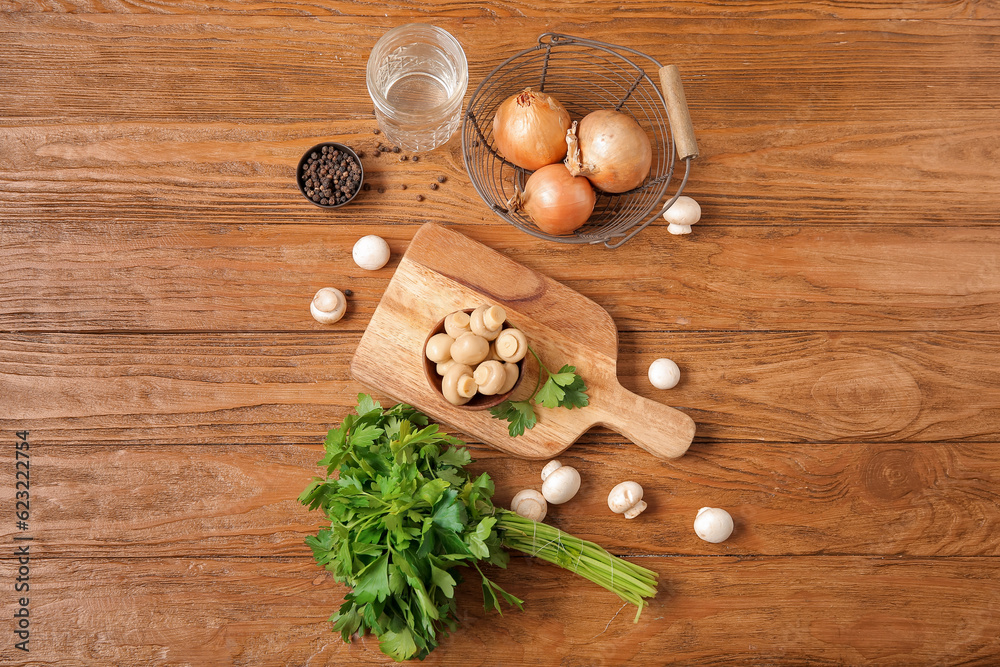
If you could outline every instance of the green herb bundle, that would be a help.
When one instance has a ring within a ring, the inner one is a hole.
[[[383,652],[397,661],[426,657],[437,645],[440,636],[457,627],[454,588],[461,580],[458,565],[473,567],[481,577],[486,609],[500,610],[500,598],[520,608],[524,602],[502,589],[480,570],[480,560],[505,568],[510,557],[502,547],[518,550],[564,567],[602,586],[638,607],[636,618],[656,591],[656,573],[613,556],[600,547],[492,505],[494,486],[487,472],[473,478],[464,468],[472,459],[460,440],[443,433],[424,414],[402,403],[385,410],[368,396],[360,395],[356,414],[350,414],[326,437],[326,455],[318,464],[327,468],[327,478],[315,478],[299,497],[301,503],[324,512],[331,525],[306,538],[317,562],[352,589],[330,621],[348,643],[354,633],[377,635]]]

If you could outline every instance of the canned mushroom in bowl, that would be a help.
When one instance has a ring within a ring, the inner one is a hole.
[[[528,341],[522,331],[511,326],[502,307],[483,304],[477,308],[461,310],[450,313],[433,328],[425,341],[423,358],[425,375],[431,387],[453,406],[466,410],[484,410],[497,406],[509,397],[521,380]]]

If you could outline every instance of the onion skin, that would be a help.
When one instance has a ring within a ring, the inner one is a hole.
[[[527,213],[540,230],[552,235],[562,235],[571,233],[583,225],[589,218],[593,211],[596,201],[596,195],[590,183],[586,178],[572,176],[563,163],[556,163],[539,168],[527,180],[524,191],[515,203],[515,207]]]
[[[621,193],[639,186],[648,176],[652,160],[652,150],[649,138],[635,120],[626,114],[609,110],[598,110],[587,115],[566,134],[569,155],[566,162],[571,174],[585,176],[596,187],[607,193]]]
[[[497,150],[506,159],[517,166],[532,171],[560,161],[565,157],[567,148],[565,136],[570,126],[570,115],[559,101],[546,93],[534,92],[529,88],[508,98],[500,105],[493,119],[493,139]]]

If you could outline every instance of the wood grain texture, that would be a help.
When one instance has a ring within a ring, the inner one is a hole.
[[[31,560],[32,653],[14,652],[11,632],[0,640],[0,663],[16,665],[389,665],[371,639],[344,646],[326,623],[344,593],[313,563],[301,539],[320,522],[294,500],[314,472],[324,432],[352,408],[361,385],[349,378],[348,363],[409,241],[424,222],[444,223],[597,302],[619,327],[618,378],[629,391],[685,411],[698,423],[698,439],[681,459],[662,462],[606,430],[594,429],[561,456],[582,472],[585,487],[573,502],[550,510],[550,522],[661,572],[660,594],[637,626],[613,596],[554,568],[519,557],[497,579],[529,602],[526,612],[486,616],[474,585],[460,588],[463,627],[426,661],[431,665],[813,664],[994,665],[1000,660],[998,486],[1000,427],[1000,245],[996,167],[1000,153],[1000,7],[995,0],[678,2],[400,1],[390,5],[343,0],[124,2],[117,0],[0,0],[0,506],[11,507],[14,431],[31,430],[32,450]],[[689,237],[672,237],[657,223],[616,252],[541,243],[498,221],[468,183],[458,140],[407,162],[373,153],[378,137],[363,79],[367,53],[385,30],[413,19],[441,24],[467,46],[473,90],[494,66],[548,29],[626,44],[680,68],[700,150],[687,191],[701,202],[705,216]],[[305,148],[335,136],[365,151],[369,190],[336,214],[309,206],[293,185],[293,167]],[[473,443],[477,469],[494,475],[499,503],[538,481],[539,466]],[[713,547],[692,535],[693,514],[704,504],[729,508],[738,526],[730,541]],[[354,290],[347,319],[325,328],[308,318],[308,300],[326,284]],[[632,523],[607,512],[605,490],[625,478],[642,482],[651,508]],[[371,232],[388,238],[394,260],[380,272],[361,272],[348,258],[355,239]],[[650,361],[665,355],[680,363],[683,382],[669,393],[652,390],[644,376]],[[12,516],[0,522],[0,579],[9,588],[15,565]],[[8,588],[0,612],[12,618],[16,594]]]
[[[687,412],[696,422],[698,441],[831,442],[937,442],[950,440],[993,442],[1000,440],[1000,377],[996,370],[996,352],[1000,339],[996,333],[891,333],[847,332],[687,333],[623,333],[619,354],[619,379],[628,390]],[[355,396],[366,387],[349,379],[348,366],[360,336],[318,334],[28,335],[0,336],[0,428],[11,431],[28,428],[47,444],[247,444],[300,443],[319,438],[355,404]],[[669,391],[655,390],[645,376],[649,364],[661,355],[674,358],[682,370],[681,384]]]
[[[812,443],[696,443],[684,457],[666,463],[642,452],[631,454],[632,444],[604,435],[587,437],[559,458],[579,470],[584,484],[573,502],[550,509],[545,521],[571,534],[598,542],[616,554],[636,556],[719,556],[847,555],[887,557],[1000,556],[1000,523],[995,508],[1000,499],[1000,450],[995,443],[918,443],[817,445]],[[245,556],[310,557],[304,538],[324,523],[320,512],[310,513],[295,501],[312,477],[323,472],[315,465],[322,455],[321,445],[195,446],[52,446],[39,439],[31,451],[33,548],[40,557],[128,558],[239,557]],[[482,445],[473,445],[474,472],[489,472],[496,485],[496,503],[506,506],[522,488],[540,488],[541,462],[513,458]],[[698,509],[707,504],[729,508],[737,527],[733,539],[719,546],[697,539],[691,527]],[[632,521],[609,512],[605,500],[610,487],[627,478],[642,483],[649,509]],[[0,454],[0,502],[13,505],[13,455],[5,450]],[[0,536],[7,541],[17,534],[12,522],[0,524]]]
[[[200,16],[132,15],[124,23],[116,15],[10,14],[0,24],[0,61],[6,62],[9,85],[0,89],[0,209],[13,219],[172,222],[183,218],[242,224],[253,221],[322,223],[346,220],[309,206],[294,187],[293,168],[304,149],[332,136],[371,151],[374,123],[364,81],[364,63],[378,36],[401,19],[382,18],[380,23],[338,17]],[[720,224],[866,224],[936,227],[943,223],[994,225],[999,193],[992,176],[1000,143],[995,131],[1000,115],[993,81],[1000,75],[1000,56],[994,46],[996,21],[806,21],[737,19],[672,21],[628,18],[570,22],[518,19],[477,18],[439,20],[476,52],[469,69],[472,88],[508,55],[533,45],[535,34],[551,29],[621,42],[680,67],[701,151],[688,189],[707,205],[705,222]],[[418,216],[437,221],[496,221],[470,188],[446,188],[418,207],[399,187],[426,188],[438,169],[464,181],[459,142],[455,140],[419,165],[370,159],[365,164],[372,186],[389,188],[382,198],[375,191],[349,207],[353,216],[399,224]],[[322,63],[339,85],[316,86],[316,63]]]
[[[995,629],[1000,620],[1000,584],[994,559],[936,559],[890,560],[846,557],[737,559],[716,558],[642,558],[642,565],[661,573],[661,591],[636,625],[612,594],[572,581],[572,574],[526,558],[514,558],[506,571],[491,570],[500,585],[527,600],[524,611],[487,615],[482,609],[480,588],[467,583],[458,587],[460,630],[449,637],[422,665],[597,665],[747,662],[773,664],[833,663],[928,664],[949,661],[958,654],[969,664],[987,664],[1000,648]],[[196,558],[41,560],[35,562],[33,626],[44,640],[33,646],[29,661],[4,649],[5,664],[196,664],[269,665],[310,664],[391,665],[371,638],[346,645],[330,632],[327,617],[340,603],[343,590],[307,559],[216,559]],[[9,575],[12,561],[0,558],[0,575]],[[5,599],[2,612],[10,617],[14,605]],[[848,602],[864,598],[864,606]]]
[[[878,18],[902,20],[947,18],[954,19],[995,18],[1000,16],[996,2],[992,0],[925,0],[903,4],[878,0],[858,2],[800,0],[760,3],[716,3],[693,0],[672,3],[668,6],[646,0],[617,5],[588,0],[576,0],[561,6],[565,12],[600,17],[617,17],[623,14],[636,17],[665,18],[710,17],[728,19],[743,17],[774,18]],[[476,16],[498,18],[525,17],[548,17],[544,5],[514,0],[469,3],[440,0],[412,0],[384,6],[361,2],[332,2],[300,0],[278,2],[230,1],[212,3],[212,11],[221,14],[283,16],[345,16],[414,18],[439,20],[443,17]],[[121,14],[188,14],[206,11],[203,3],[188,1],[166,3],[110,0],[3,0],[0,4],[0,12],[104,13]]]
[[[504,224],[464,224],[454,228],[591,299],[610,313],[619,330],[671,331],[740,330],[996,331],[1000,324],[1000,227],[914,229],[890,227],[715,227],[708,220],[694,234],[677,238],[657,224],[617,250],[542,244]],[[417,226],[344,223],[324,225],[218,225],[202,223],[9,223],[0,228],[5,255],[0,268],[0,331],[314,331],[335,334],[364,330]],[[318,288],[330,285],[353,290],[346,317],[335,327],[318,325],[309,315],[308,304]],[[354,241],[367,233],[378,233],[388,240],[393,256],[386,268],[373,272],[358,268],[350,258]]]
[[[555,458],[595,424],[619,431],[643,449],[661,458],[678,458],[688,449],[696,429],[689,415],[625,390],[617,378],[618,333],[610,316],[593,301],[479,243],[439,225],[427,224],[418,230],[393,275],[350,363],[351,376],[365,385],[415,407],[481,441],[517,456],[538,459]],[[572,365],[585,382],[589,401],[587,409],[550,409],[536,405],[537,424],[518,438],[510,437],[506,421],[496,419],[486,410],[468,410],[452,405],[430,385],[425,375],[424,344],[437,323],[452,312],[476,308],[484,303],[504,307],[508,321],[526,334],[532,354],[523,367],[523,377],[510,400],[529,401],[543,376],[535,355],[555,373],[565,365]]]

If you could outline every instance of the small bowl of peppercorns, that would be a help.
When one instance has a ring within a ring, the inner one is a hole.
[[[296,169],[296,181],[301,192],[312,203],[322,208],[337,208],[351,201],[361,189],[364,178],[364,171],[359,157],[350,147],[336,142],[324,142],[309,149],[301,158]]]

